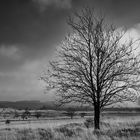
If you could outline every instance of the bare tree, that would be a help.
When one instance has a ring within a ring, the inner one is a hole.
[[[70,117],[71,117],[72,120],[73,118],[76,114],[76,112],[74,108],[68,108],[66,112],[64,114]]]
[[[96,16],[93,10],[89,8],[85,8],[80,12],[74,13],[73,18],[69,18],[68,23],[72,28],[73,32],[66,37],[58,49],[56,55],[56,59],[51,61],[50,64],[51,68],[40,78],[46,82],[47,90],[56,89],[57,93],[62,104],[74,102],[78,102],[84,104],[91,104],[94,108],[94,125],[95,129],[100,129],[100,113],[102,108],[106,106],[114,104],[119,102],[130,101],[135,101],[137,96],[140,84],[139,74],[140,70],[140,66],[139,59],[138,55],[134,51],[133,45],[134,43],[133,39],[124,43],[121,43],[121,40],[125,33],[123,29],[121,31],[116,28],[112,25],[107,25],[104,17],[100,16]]]
[[[36,111],[34,116],[38,119],[42,116],[42,113],[38,111]]]
[[[28,108],[25,108],[25,110],[22,114],[21,117],[23,120],[29,118],[31,115],[31,113]]]

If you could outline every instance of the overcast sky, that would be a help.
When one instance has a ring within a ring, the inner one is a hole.
[[[14,101],[21,100],[39,100],[44,101],[52,99],[51,95],[44,95],[43,91],[43,87],[42,83],[38,80],[40,75],[47,65],[48,59],[53,55],[55,48],[59,42],[63,39],[68,29],[66,22],[66,17],[70,14],[72,10],[76,9],[77,10],[84,6],[89,4],[95,8],[103,11],[108,17],[112,22],[116,24],[118,28],[123,26],[127,27],[129,31],[133,36],[140,37],[140,10],[139,6],[140,4],[140,0],[0,0],[0,100]]]

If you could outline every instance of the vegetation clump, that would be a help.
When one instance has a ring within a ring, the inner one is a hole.
[[[95,126],[94,125],[94,120],[91,118],[90,118],[86,119],[86,121],[84,123],[84,125],[88,128]]]
[[[40,139],[41,140],[52,140],[54,135],[52,130],[50,129],[45,129],[39,128],[37,132],[38,132]]]

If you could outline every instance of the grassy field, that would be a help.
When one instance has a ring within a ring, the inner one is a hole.
[[[113,116],[109,117],[106,116],[101,118],[101,130],[99,131],[95,131],[93,127],[91,126],[87,128],[84,122],[85,122],[87,118],[82,118],[84,119],[78,118],[72,119],[72,120],[67,118],[50,120],[23,121],[19,121],[11,122],[11,123],[7,125],[3,122],[1,122],[0,127],[0,140],[140,140],[140,117],[138,116],[116,116],[118,117]]]

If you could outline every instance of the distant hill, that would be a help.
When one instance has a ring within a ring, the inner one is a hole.
[[[14,102],[8,101],[0,101],[0,108],[7,108],[22,109],[28,108],[31,109],[36,109],[45,108],[43,109],[52,108],[54,105],[54,103],[50,101],[48,102],[42,102],[38,101],[34,100],[36,101],[18,101]]]
[[[22,110],[27,108],[33,110],[37,109],[44,110],[69,110],[69,108],[73,108],[76,111],[93,111],[93,107],[87,106],[70,105],[58,107],[59,106],[56,106],[54,101],[41,102],[37,100],[33,100],[29,101],[18,101],[14,102],[8,101],[0,101],[0,108],[9,108]],[[131,111],[136,111],[140,112],[140,106],[123,106],[117,107],[118,106],[114,107],[109,107],[104,109],[104,111]]]
[[[93,108],[88,106],[84,107],[78,106],[74,105],[76,106],[69,105],[65,106],[58,107],[60,106],[55,105],[55,102],[53,101],[41,102],[37,100],[32,100],[34,101],[18,101],[14,102],[8,101],[0,101],[0,108],[9,108],[18,109],[20,110],[25,109],[27,108],[32,110],[33,109],[51,110],[68,110],[69,108],[73,108],[77,111],[84,111],[82,110],[86,111],[93,110]]]

